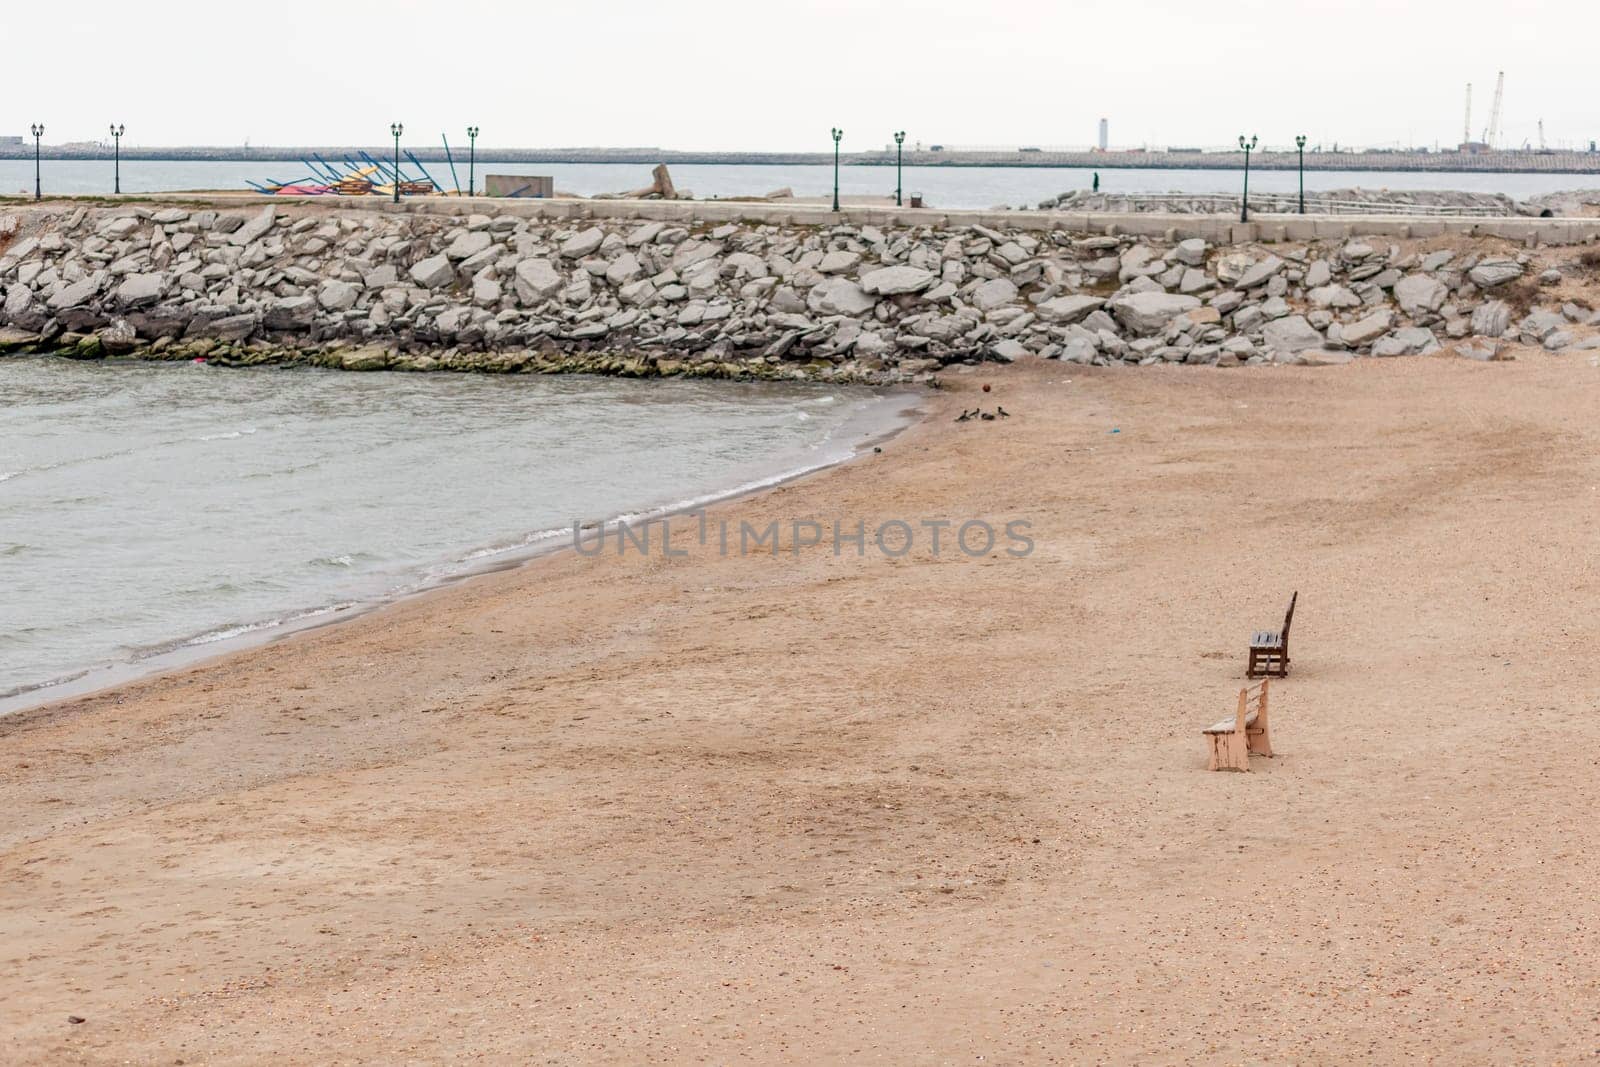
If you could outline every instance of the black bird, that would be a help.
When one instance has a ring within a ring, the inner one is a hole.
[[[986,413],[979,413],[982,420],[989,421],[993,421],[996,416],[992,414]]]
[[[1009,417],[1009,413],[1005,412],[1003,408],[997,405],[997,411],[1000,417],[1004,418]]]
[[[962,413],[955,421],[959,422],[963,421],[967,421],[973,417],[977,412],[970,412],[965,409],[964,408]]]

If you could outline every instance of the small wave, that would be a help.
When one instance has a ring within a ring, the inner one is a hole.
[[[213,644],[271,629],[277,628],[344,611],[356,606],[354,602],[342,602],[305,611],[258,621],[222,627],[185,640],[177,647],[195,647]],[[170,645],[152,650],[148,654],[153,655],[172,650]]]
[[[309,563],[313,566],[347,568],[354,566],[357,561],[365,561],[375,558],[370,553],[362,552],[356,552],[312,559]]]
[[[0,545],[0,557],[12,557],[23,553],[30,550],[31,546],[21,543],[12,543]]]
[[[56,686],[68,684],[88,676],[93,668],[87,668],[41,682],[26,684],[5,690],[0,691],[0,700],[7,700]]]
[[[241,437],[255,434],[258,430],[252,426],[246,429],[202,435],[195,439],[202,442],[237,439]]]
[[[797,420],[802,421],[809,421],[813,418],[811,415],[802,411],[795,413]]]
[[[43,465],[5,472],[0,472],[0,483],[26,475],[47,473],[71,467],[134,455],[138,449],[123,449],[88,456],[74,457]]]

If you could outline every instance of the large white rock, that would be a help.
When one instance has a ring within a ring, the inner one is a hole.
[[[457,234],[445,251],[446,257],[454,261],[465,260],[486,250],[494,243],[489,232],[464,230]]]
[[[417,285],[430,289],[439,288],[449,283],[454,277],[454,270],[446,257],[441,254],[419,261],[410,268],[410,276]]]
[[[1307,295],[1312,304],[1319,308],[1355,308],[1361,306],[1361,298],[1351,290],[1341,285],[1329,284],[1311,289]]]
[[[1279,257],[1271,255],[1245,270],[1234,287],[1241,290],[1247,290],[1264,284],[1284,268],[1284,261]]]
[[[935,275],[929,270],[908,266],[891,266],[868,272],[862,276],[861,285],[866,292],[881,295],[895,295],[921,292],[934,283]]]
[[[533,306],[551,298],[563,288],[567,280],[564,274],[558,271],[548,259],[540,258],[523,259],[516,265],[514,287],[519,301],[526,306]]]
[[[1191,238],[1178,243],[1173,251],[1173,257],[1179,262],[1191,267],[1202,267],[1206,261],[1208,250],[1208,244],[1201,238]]]
[[[257,240],[273,227],[275,219],[275,206],[268,205],[228,236],[229,244],[239,247],[245,247]]]
[[[1482,337],[1500,338],[1508,332],[1511,322],[1511,309],[1504,301],[1491,300],[1475,309],[1470,320],[1472,333]]]
[[[1376,342],[1372,348],[1372,355],[1381,357],[1420,354],[1428,354],[1439,349],[1439,345],[1435,336],[1430,330],[1418,327],[1407,327],[1395,331]]]
[[[875,298],[867,293],[859,284],[847,278],[833,277],[824,280],[810,290],[807,297],[808,308],[815,313],[859,316],[870,312],[876,303]]]
[[[118,240],[127,237],[136,231],[141,223],[137,217],[124,216],[110,219],[101,224],[98,229],[99,235],[112,240]]]
[[[1268,322],[1262,329],[1262,345],[1268,352],[1294,353],[1310,349],[1320,349],[1326,340],[1321,333],[1311,326],[1304,316],[1294,315]]]
[[[1039,304],[1035,310],[1039,318],[1047,322],[1063,324],[1076,323],[1105,304],[1104,299],[1083,294],[1074,294],[1055,297]]]
[[[99,276],[91,275],[76,282],[65,284],[53,293],[47,302],[49,309],[58,311],[77,307],[85,303],[99,291]]]
[[[605,235],[599,228],[592,227],[576,234],[569,238],[561,245],[559,253],[562,258],[580,259],[596,251],[604,241]]]
[[[327,279],[318,288],[317,299],[320,306],[331,311],[344,311],[354,306],[360,294],[359,288],[353,284],[335,279]]]
[[[816,269],[823,274],[837,274],[844,273],[853,269],[859,264],[861,258],[858,253],[840,250],[827,252],[818,264]]]
[[[1412,316],[1439,311],[1448,293],[1447,287],[1436,279],[1426,275],[1408,275],[1394,285],[1394,294],[1403,311]]]
[[[165,292],[168,282],[167,275],[160,273],[134,273],[126,276],[115,292],[114,297],[119,305],[130,308],[142,306],[156,302]]]
[[[1162,292],[1150,291],[1116,298],[1107,305],[1108,309],[1124,327],[1139,336],[1148,336],[1161,332],[1174,317],[1201,306],[1201,301],[1196,297]]]
[[[1486,260],[1471,269],[1468,274],[1469,279],[1481,288],[1487,289],[1508,283],[1522,276],[1525,269],[1513,260]]]
[[[1386,333],[1392,324],[1392,313],[1386,309],[1379,309],[1352,323],[1342,326],[1341,337],[1345,344],[1354,347],[1361,347],[1371,343]]]
[[[1015,301],[1018,295],[1018,288],[1007,279],[991,279],[978,286],[972,295],[972,304],[982,311],[989,311]]]
[[[641,307],[647,307],[657,302],[657,289],[650,279],[642,279],[622,286],[618,292],[618,299],[623,304]]]
[[[502,290],[500,284],[492,278],[481,277],[474,280],[472,291],[473,303],[480,307],[491,309],[497,306],[501,300]]]
[[[637,278],[644,270],[639,258],[630,251],[620,256],[609,265],[605,272],[606,281],[614,287],[619,287]]]

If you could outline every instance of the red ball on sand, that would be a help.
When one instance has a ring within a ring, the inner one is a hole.
[[[987,393],[991,391],[991,385],[986,383],[982,387],[982,391]]]

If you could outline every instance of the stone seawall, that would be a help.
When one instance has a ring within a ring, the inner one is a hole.
[[[304,362],[348,369],[556,371],[892,382],[926,380],[950,364],[1038,357],[1085,363],[1340,363],[1356,356],[1417,354],[1476,337],[1461,353],[1493,359],[1506,337],[1551,348],[1592,347],[1597,317],[1586,294],[1596,275],[1596,255],[1445,235],[1392,240],[1349,238],[1217,245],[1201,236],[1098,234],[1001,216],[980,224],[933,213],[894,212],[881,225],[825,213],[792,213],[782,221],[718,220],[671,206],[663,218],[627,218],[553,204],[463,215],[464,205],[413,203],[396,212],[321,200],[226,208],[172,202],[17,209],[0,217],[0,351],[51,350],[86,358],[114,355],[241,364]]]

